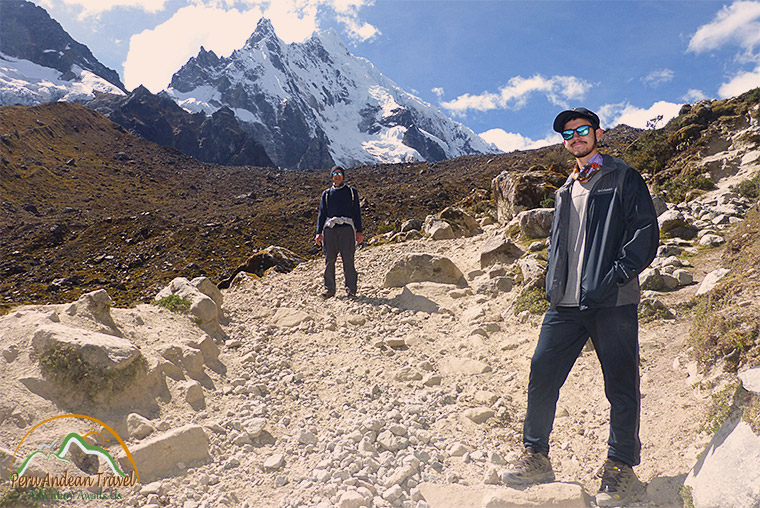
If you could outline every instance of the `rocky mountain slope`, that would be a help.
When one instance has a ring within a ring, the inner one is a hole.
[[[126,129],[131,133],[158,144],[172,147],[201,161],[231,166],[246,166],[274,167],[263,146],[255,140],[253,136],[243,128],[231,110],[225,106],[208,116],[201,113],[191,114],[181,108],[172,100],[164,94],[155,95],[141,86],[125,96],[102,94],[95,99],[88,102],[86,106],[99,112]]]
[[[98,290],[67,304],[21,307],[0,318],[2,338],[1,375],[7,381],[0,407],[0,475],[9,470],[15,444],[39,421],[64,413],[86,414],[104,422],[125,440],[139,471],[142,484],[114,489],[122,499],[98,501],[106,506],[381,507],[586,507],[598,484],[596,472],[604,459],[607,411],[598,364],[591,348],[582,354],[561,394],[552,446],[557,482],[519,492],[499,485],[507,462],[518,456],[529,364],[540,324],[540,310],[526,304],[545,243],[525,235],[530,209],[509,225],[484,219],[448,239],[418,238],[359,250],[360,297],[320,300],[321,261],[308,261],[289,273],[272,273],[260,279],[240,273],[229,290],[220,292],[207,279],[176,280],[155,297],[189,301],[189,311],[142,304],[128,309],[113,308],[107,292]],[[708,369],[693,354],[694,295],[724,291],[708,284],[727,247],[665,237],[654,266],[661,276],[644,275],[646,305],[642,307],[641,340],[643,463],[636,469],[645,486],[631,507],[682,507],[684,497],[695,506],[755,507],[759,482],[753,459],[760,450],[760,439],[746,423],[730,420],[713,442],[705,422],[715,423],[715,394],[727,393],[737,381],[727,358]],[[697,226],[699,237],[745,238],[744,224],[760,217],[760,209],[721,187],[660,215],[666,230],[681,212],[680,226]],[[51,443],[77,425],[72,421],[35,430],[34,443]],[[104,472],[105,464],[75,457],[68,474]],[[744,177],[757,173],[759,150],[742,150]],[[738,366],[747,388],[758,394],[757,371],[745,362]],[[16,507],[29,505],[22,491],[5,491]],[[736,221],[718,219],[717,206],[733,207]],[[114,439],[108,448],[129,471],[130,465]],[[729,269],[725,279],[754,276]],[[758,315],[757,301],[752,299],[742,307]],[[420,276],[432,262],[446,268]],[[675,274],[676,265],[690,275],[694,284]],[[667,276],[678,281],[674,287],[658,286]],[[729,150],[722,154],[727,161],[738,155]]]
[[[403,198],[429,181],[434,189],[419,195],[432,212],[456,201],[506,168],[518,175],[537,173],[539,162],[558,171],[568,162],[558,147],[529,153],[455,159],[439,163],[349,170],[360,182],[372,227],[378,232],[389,202],[398,203],[397,212],[421,220],[390,229],[357,253],[361,296],[320,300],[322,260],[305,261],[289,273],[271,272],[260,278],[240,272],[225,291],[204,276],[158,284],[146,268],[176,261],[175,254],[221,259],[219,252],[242,240],[227,223],[204,225],[203,221],[246,209],[222,183],[247,178],[255,193],[276,203],[299,182],[314,186],[301,196],[313,198],[326,174],[209,166],[135,138],[90,110],[65,103],[33,108],[3,108],[2,134],[3,238],[15,265],[5,265],[18,293],[33,285],[36,272],[70,265],[114,283],[51,281],[39,298],[63,303],[10,308],[0,319],[0,375],[5,381],[0,410],[0,476],[10,470],[16,445],[33,429],[21,452],[59,441],[63,432],[90,433],[90,445],[103,445],[130,472],[129,449],[142,483],[110,490],[104,506],[226,506],[383,507],[590,506],[605,448],[607,406],[593,350],[584,351],[561,394],[551,449],[558,482],[520,492],[499,485],[507,463],[518,455],[529,364],[541,321],[542,217],[551,211],[531,205],[507,223],[518,207],[514,200],[503,222],[494,221],[496,203],[473,196],[458,203],[478,218],[450,210],[435,217]],[[663,131],[639,133],[625,129],[610,133],[606,150],[653,166],[650,181],[669,171],[672,186],[660,186],[664,196],[681,192],[695,172],[714,183],[709,191],[693,186],[684,201],[667,203],[658,196],[662,242],[655,262],[641,277],[644,290],[640,321],[643,462],[636,470],[645,485],[630,507],[756,507],[760,450],[760,305],[760,274],[755,263],[760,251],[760,108],[747,96],[730,101],[695,105]],[[71,464],[50,466],[55,474],[105,474],[107,463],[74,453]],[[92,421],[60,420],[35,428],[41,421],[65,414],[83,414],[104,423],[125,440],[122,448]],[[21,507],[37,501],[3,483],[3,503]],[[113,302],[134,300],[133,286],[142,286],[155,303],[119,308]],[[678,152],[665,165],[636,145]],[[163,275],[202,275],[186,267],[187,273],[167,268]],[[719,120],[694,124],[694,118],[719,114]],[[278,239],[293,238],[286,226]]]
[[[96,287],[118,289],[114,297],[120,306],[151,298],[157,288],[177,276],[193,277],[206,274],[218,283],[254,252],[271,244],[284,246],[304,257],[314,254],[313,238],[319,195],[330,184],[327,171],[286,171],[248,166],[232,167],[204,164],[167,147],[161,147],[134,136],[101,115],[82,107],[65,102],[32,107],[0,107],[0,226],[4,236],[0,246],[0,288],[4,303],[68,301]],[[395,229],[407,218],[423,218],[467,197],[473,189],[490,189],[490,180],[503,170],[525,170],[537,164],[569,163],[554,147],[532,152],[463,157],[440,162],[356,167],[346,172],[350,182],[359,187],[368,234]],[[214,238],[213,247],[203,242]]]
[[[0,104],[9,105],[14,104],[31,105],[60,100],[82,102],[93,99],[96,92],[121,95],[126,91],[117,72],[101,64],[86,46],[76,41],[42,8],[25,0],[3,0],[0,4],[0,60],[2,64],[0,71]]]
[[[285,44],[275,33],[269,20],[262,19],[243,48],[234,51],[230,57],[220,57],[204,48],[174,75],[167,92],[182,107],[193,113],[201,111],[210,114],[223,106],[229,107],[247,125],[275,163],[282,168],[330,168],[334,163],[349,167],[364,164],[427,161],[434,162],[463,155],[499,152],[469,129],[445,116],[437,109],[403,90],[379,72],[369,61],[351,55],[337,33],[331,30],[316,33],[304,43]]]

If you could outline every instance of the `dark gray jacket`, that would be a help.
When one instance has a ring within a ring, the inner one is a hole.
[[[586,234],[583,265],[581,269],[579,306],[581,310],[635,304],[640,301],[638,274],[648,266],[655,257],[659,241],[659,227],[652,199],[645,182],[639,173],[619,159],[604,154],[602,168],[593,180],[594,184],[588,198],[585,229]],[[573,180],[571,176],[555,194],[555,211],[551,230],[546,283],[546,296],[550,303],[550,308],[554,309],[562,299],[566,289],[568,261],[568,237],[572,186]]]

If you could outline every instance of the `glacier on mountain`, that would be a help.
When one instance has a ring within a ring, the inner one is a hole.
[[[381,73],[366,59],[352,55],[334,29],[316,32],[306,42],[287,44],[277,37],[269,20],[262,19],[244,46],[225,58],[203,49],[174,75],[166,93],[188,112],[211,114],[226,105],[263,145],[274,162],[284,168],[319,168],[337,164],[348,166],[421,160],[436,161],[468,154],[496,153],[498,149],[461,124],[450,119],[435,107],[402,89]]]
[[[0,105],[34,105],[47,102],[64,101],[82,103],[93,99],[96,92],[124,95],[123,91],[110,82],[88,70],[83,69],[76,65],[72,65],[71,71],[65,74],[55,69],[37,64],[28,60],[13,57],[0,53]]]

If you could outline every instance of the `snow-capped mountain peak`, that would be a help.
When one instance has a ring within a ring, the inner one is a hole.
[[[44,9],[24,0],[1,0],[0,5],[0,104],[16,104],[29,105],[59,100],[83,102],[93,99],[96,92],[124,95],[124,87],[115,71],[106,67],[95,58],[87,47],[74,40]]]
[[[225,59],[203,49],[174,75],[167,93],[181,106],[191,112],[204,111],[207,115],[224,106],[229,107],[265,147],[268,154],[279,166],[289,168],[311,168],[328,167],[333,164],[352,165],[421,160],[438,160],[474,153],[487,153],[499,151],[467,128],[447,117],[436,108],[402,89],[376,69],[368,60],[352,55],[337,32],[331,29],[314,33],[311,38],[301,43],[285,44],[276,34],[270,20],[262,19],[243,47]]]

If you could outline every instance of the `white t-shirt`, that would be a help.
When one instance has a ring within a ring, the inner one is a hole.
[[[585,183],[574,181],[571,191],[572,203],[570,209],[570,214],[568,238],[568,270],[566,291],[558,306],[578,306],[580,297],[580,279],[583,262],[585,242],[586,216],[588,198],[593,185],[593,180]]]

